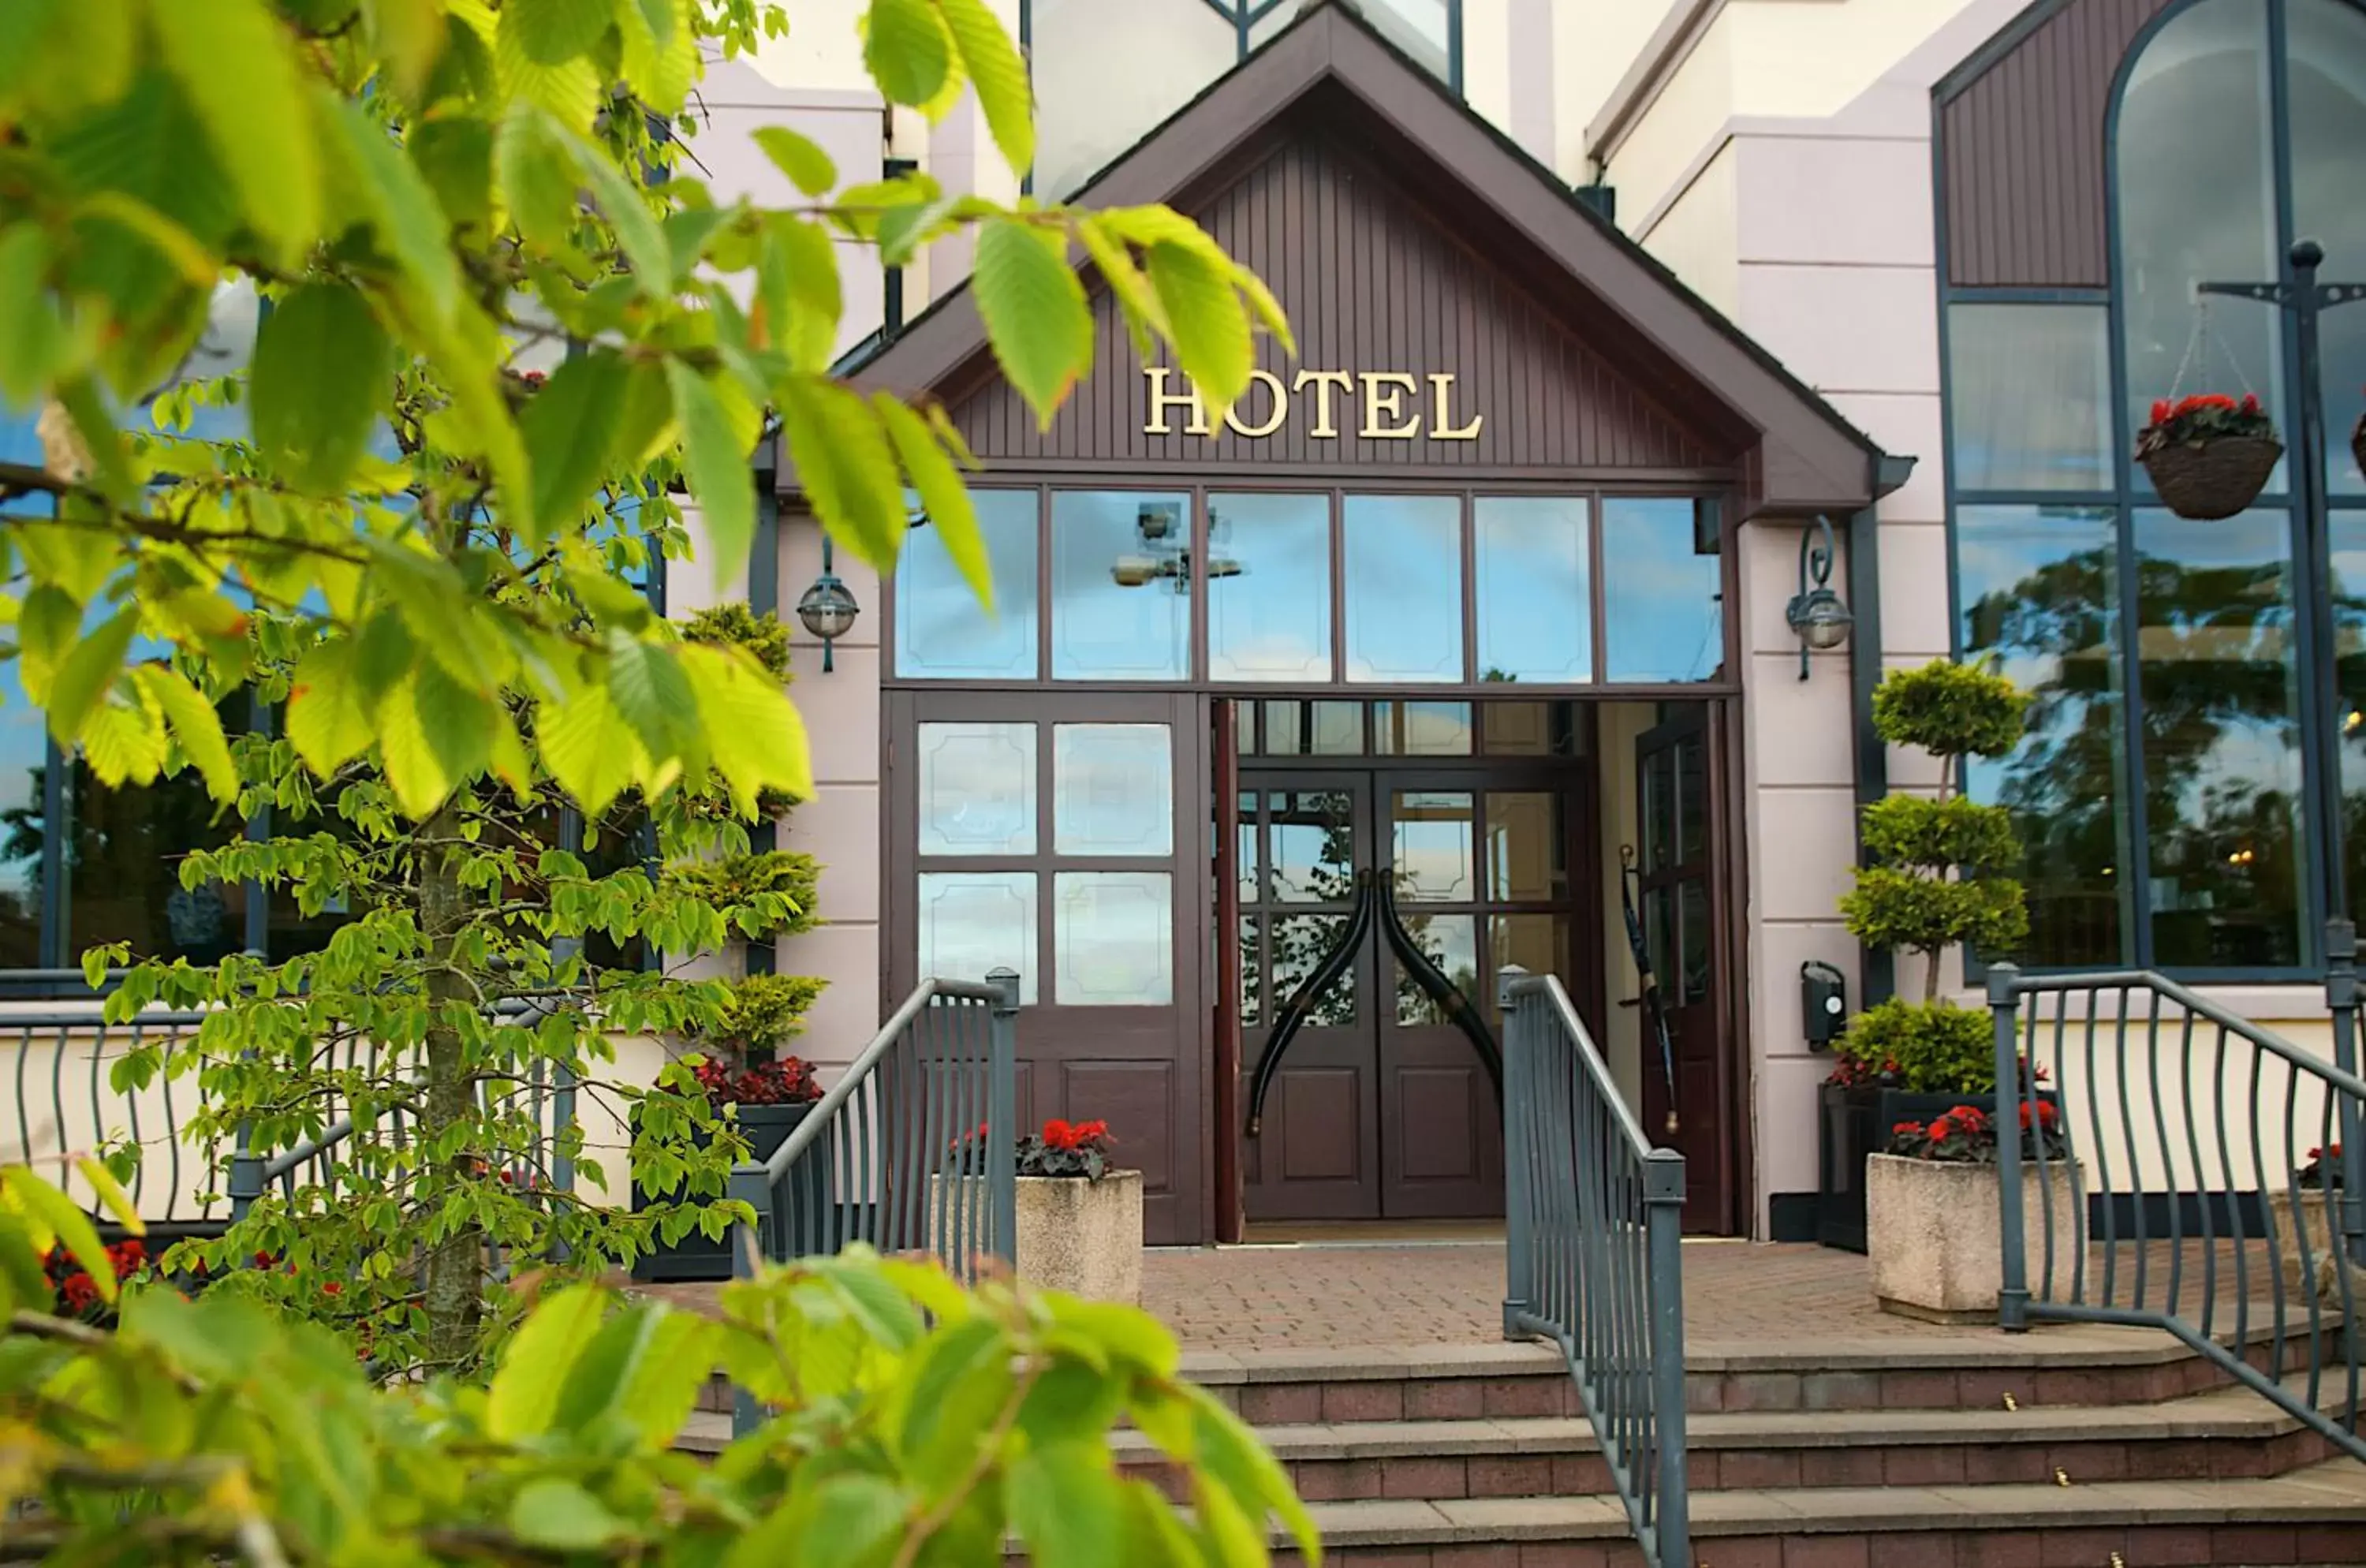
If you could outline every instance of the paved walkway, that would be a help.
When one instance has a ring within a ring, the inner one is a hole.
[[[1501,1243],[1380,1246],[1251,1247],[1218,1249],[1153,1249],[1144,1256],[1144,1306],[1171,1325],[1186,1348],[1238,1352],[1355,1346],[1486,1343],[1500,1340],[1504,1267]],[[1962,1337],[1982,1331],[1932,1326],[1883,1314],[1873,1303],[1863,1258],[1813,1246],[1687,1243],[1684,1252],[1688,1348],[1711,1353],[1729,1347]]]

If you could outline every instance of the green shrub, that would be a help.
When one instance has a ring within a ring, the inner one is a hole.
[[[745,1060],[757,1054],[773,1051],[802,1032],[804,1017],[828,982],[811,976],[755,974],[732,983],[730,998],[725,1005],[719,1021],[698,1040],[703,1046]]]
[[[790,679],[790,632],[772,612],[756,613],[746,603],[735,602],[699,610],[683,625],[682,634],[687,641],[742,647],[777,678],[784,682]]]
[[[2022,732],[2027,698],[2009,679],[1992,669],[1942,660],[1917,669],[1889,671],[1873,694],[1873,718],[1877,732],[1891,744],[1916,747],[1946,760],[1969,755],[1994,757],[2012,750]]]
[[[760,941],[810,930],[816,923],[818,864],[808,855],[797,852],[772,851],[711,860],[682,863],[667,870],[670,889],[709,905],[723,915],[728,928],[749,940]]]
[[[1892,998],[1854,1016],[1838,1047],[1839,1055],[1857,1066],[1856,1079],[1882,1081],[1910,1092],[1980,1094],[1994,1091],[1993,1023],[1989,1013],[1943,1001],[1921,1004]]]
[[[1863,810],[1860,828],[1869,861],[1840,904],[1848,931],[1873,948],[1917,952],[1925,959],[1924,1002],[1936,1004],[1942,955],[1964,943],[1985,954],[2000,954],[2016,948],[2027,936],[2026,897],[2021,884],[2005,874],[2021,858],[2010,818],[2002,809],[1970,801],[1961,794],[1963,757],[2002,755],[2018,742],[2027,699],[2008,679],[1992,670],[1940,660],[1919,669],[1891,671],[1876,685],[1873,700],[1876,727],[1886,740],[1931,751],[1942,763],[1937,797],[1895,795]]]

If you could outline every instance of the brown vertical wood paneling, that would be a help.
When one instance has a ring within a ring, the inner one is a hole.
[[[1336,397],[1337,439],[1314,439],[1313,395],[1294,397],[1290,421],[1272,437],[1189,436],[1178,409],[1166,435],[1144,434],[1150,402],[1141,366],[1116,310],[1105,295],[1096,299],[1096,369],[1042,434],[1015,392],[995,378],[955,403],[952,417],[981,458],[1014,467],[1033,460],[1107,460],[1172,469],[1223,460],[1325,464],[1409,472],[1472,467],[1717,468],[1734,459],[1730,446],[1627,385],[1566,323],[1454,238],[1449,229],[1383,175],[1314,135],[1282,143],[1194,214],[1225,249],[1267,280],[1289,314],[1300,345],[1293,364],[1272,339],[1259,339],[1256,365],[1290,383],[1300,369],[1403,372],[1417,379],[1404,404],[1428,425],[1431,372],[1455,374],[1455,419],[1485,416],[1477,440],[1362,440],[1359,385]]]
[[[2115,73],[2135,35],[2171,0],[2070,0],[1941,104],[1940,127],[1949,282],[1960,287],[2107,287],[2108,282],[2105,126]]]

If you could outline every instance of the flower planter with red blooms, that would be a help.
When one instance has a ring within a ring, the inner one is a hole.
[[[1110,1160],[1113,1140],[1104,1121],[1047,1121],[1040,1133],[1021,1136],[1018,1144],[1016,1267],[1024,1282],[1089,1300],[1140,1304],[1143,1241],[1143,1181],[1140,1170],[1113,1168]]]
[[[693,1070],[718,1118],[731,1106],[739,1134],[749,1145],[751,1159],[761,1163],[777,1151],[821,1098],[822,1091],[811,1065],[791,1055],[770,1063],[740,1064],[708,1058]],[[694,1230],[671,1245],[662,1243],[636,1264],[635,1278],[646,1281],[717,1281],[731,1278],[730,1237],[712,1239]],[[690,1195],[680,1190],[669,1194],[652,1194],[635,1182],[633,1199],[634,1211],[687,1201]],[[827,1180],[827,1159],[807,1160],[815,1180]],[[703,1148],[711,1140],[701,1134],[693,1141]]]
[[[2308,1150],[2308,1163],[2294,1172],[2292,1185],[2274,1188],[2266,1195],[2270,1224],[2273,1227],[2283,1290],[2304,1300],[2312,1278],[2318,1306],[2338,1308],[2345,1290],[2339,1267],[2330,1249],[2339,1224],[2338,1201],[2342,1195],[2341,1145]],[[2361,1288],[2353,1273],[2348,1285],[2355,1315],[2366,1318],[2366,1300],[2358,1300]],[[2306,1226],[2306,1250],[2302,1247],[2302,1226]]]
[[[2136,435],[2135,454],[2166,505],[2180,517],[2211,522],[2234,516],[2252,504],[2271,477],[2283,450],[2272,423],[2253,394],[2239,400],[2216,393],[2155,401],[2149,423]]]
[[[1866,1165],[1867,1253],[1874,1292],[1883,1310],[1935,1323],[1994,1322],[2002,1281],[2001,1189],[1994,1117],[1980,1107],[1965,1105],[1925,1122],[1905,1122],[1893,1128],[1888,1154],[1874,1155]],[[2051,1099],[2019,1105],[2024,1159],[2022,1182],[2025,1277],[2033,1292],[2067,1290],[2085,1200],[2079,1168],[2071,1159],[2059,1110]]]

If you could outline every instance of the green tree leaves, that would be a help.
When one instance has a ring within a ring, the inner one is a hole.
[[[259,0],[211,0],[200,6],[166,2],[148,8],[163,59],[193,105],[224,171],[239,193],[247,221],[270,243],[272,253],[284,265],[317,233],[320,215],[319,164],[293,52],[286,30]]]
[[[1040,428],[1047,429],[1059,403],[1091,364],[1093,343],[1091,314],[1081,281],[1066,262],[1065,231],[1017,220],[987,223],[979,233],[973,287],[980,312],[1007,376],[1036,412]]]
[[[297,489],[325,497],[343,494],[390,391],[390,342],[362,298],[350,288],[310,285],[296,291],[265,316],[258,334],[253,370],[253,420],[255,442]]]

